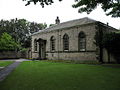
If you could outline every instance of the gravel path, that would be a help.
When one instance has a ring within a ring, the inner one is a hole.
[[[15,62],[1,70],[0,73],[0,81],[3,81],[15,68],[23,61],[25,60],[23,60],[17,59],[19,60],[15,60]]]

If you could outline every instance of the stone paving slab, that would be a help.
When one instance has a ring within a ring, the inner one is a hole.
[[[23,60],[19,61],[21,60],[16,60],[15,62],[1,70],[0,73],[0,81],[2,81],[15,69],[22,61]]]
[[[3,69],[5,67],[0,67],[0,69]]]

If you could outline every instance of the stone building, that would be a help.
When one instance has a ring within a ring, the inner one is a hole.
[[[97,48],[95,44],[95,39],[94,39],[96,32],[97,31],[99,30],[99,26],[103,27],[102,28],[103,33],[104,32],[108,31],[107,32],[115,31],[117,30],[107,25],[97,21],[91,19],[86,17],[85,18],[73,20],[61,23],[60,22],[59,18],[58,16],[56,20],[56,24],[50,27],[43,30],[38,30],[40,31],[33,34],[32,35],[32,58],[39,59],[59,60],[80,60],[93,61],[98,59],[96,58],[98,54],[96,54],[97,52]]]

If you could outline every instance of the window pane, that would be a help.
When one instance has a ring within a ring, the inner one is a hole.
[[[34,51],[37,51],[37,41],[35,39],[34,44]]]
[[[67,34],[66,33],[63,37],[63,50],[69,50],[69,38]]]
[[[52,35],[51,40],[51,50],[54,51],[55,49],[55,39]]]
[[[79,42],[78,40],[79,46],[79,51],[85,51],[86,47],[86,38],[84,33],[82,31],[79,35]]]

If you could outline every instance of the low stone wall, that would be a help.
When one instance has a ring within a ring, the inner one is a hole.
[[[7,59],[20,58],[20,52],[12,51],[3,51],[1,52],[0,53],[0,59]]]
[[[25,58],[30,59],[31,57],[31,52],[29,48],[28,50],[24,51],[4,51],[0,52],[0,59],[12,59],[21,58]]]
[[[111,52],[109,56],[108,53],[106,49],[104,47],[103,52],[103,61],[106,62],[116,62],[116,60],[112,54],[111,55]],[[109,59],[109,60],[108,61],[108,59]]]
[[[27,49],[25,51],[21,51],[20,53],[20,57],[23,58],[31,59],[32,57],[31,53],[32,55],[31,50],[30,48]]]

